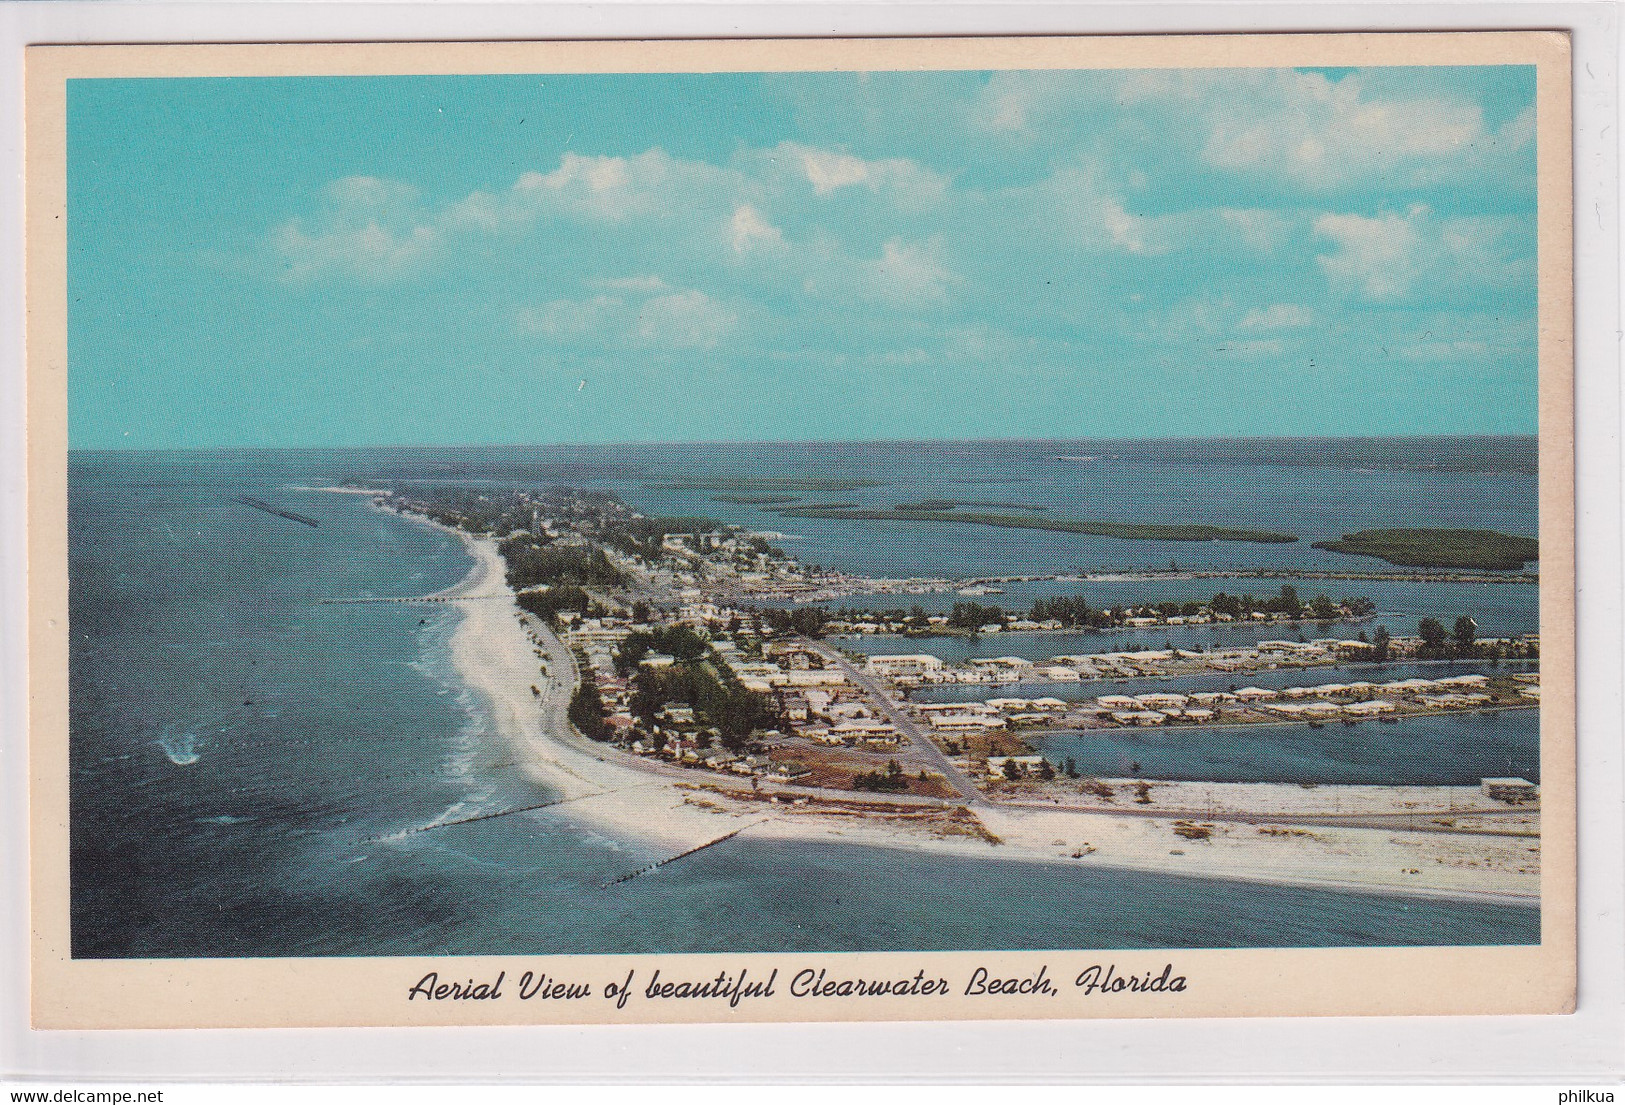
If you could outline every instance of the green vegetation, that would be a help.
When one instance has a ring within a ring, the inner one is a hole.
[[[1246,619],[1255,613],[1286,616],[1296,620],[1335,621],[1347,618],[1367,618],[1376,612],[1375,603],[1365,597],[1345,598],[1335,602],[1323,594],[1314,596],[1307,604],[1300,599],[1294,586],[1287,584],[1276,596],[1229,595],[1220,591],[1205,602],[1171,600],[1112,608],[1095,608],[1081,595],[1035,599],[1026,615],[992,604],[957,602],[947,617],[948,629],[973,631],[984,625],[1007,625],[1011,620],[1024,617],[1038,623],[1059,622],[1063,629],[1111,629],[1123,626],[1129,617],[1188,618],[1206,615],[1225,615],[1234,619]],[[833,612],[834,619],[847,622],[874,620],[894,627],[900,624],[905,634],[929,634],[934,632],[926,612],[918,605],[908,609],[865,610],[840,607]]]
[[[398,491],[391,493],[390,502],[398,508],[418,512],[438,523],[478,534],[490,534],[504,538],[523,530],[527,535],[540,515],[590,530],[602,523],[628,513],[624,504],[608,493],[586,489],[550,488],[543,490],[502,490],[465,488],[432,489],[405,494]],[[539,535],[532,539],[533,544],[548,544],[549,538]]]
[[[651,652],[669,655],[680,661],[695,660],[705,656],[710,650],[709,643],[688,626],[674,625],[634,631],[623,640],[615,655],[615,667],[622,676],[632,670]]]
[[[832,491],[845,491],[884,486],[881,481],[858,478],[741,477],[734,478],[717,477],[645,485],[647,490],[686,491],[708,491],[750,493],[772,493]]]
[[[603,550],[584,546],[565,546],[540,545],[527,538],[509,538],[498,546],[507,563],[507,582],[517,591],[544,585],[555,586],[565,585],[614,587],[625,583],[625,575],[609,561]]]
[[[817,509],[809,507],[788,507],[778,511],[782,516],[793,517],[877,521],[947,522],[1006,528],[1043,530],[1109,537],[1128,540],[1199,541],[1239,541],[1261,543],[1289,543],[1297,540],[1297,536],[1261,531],[1239,530],[1203,525],[1132,524],[980,513],[871,509]]]
[[[698,718],[720,730],[723,746],[738,753],[748,746],[750,735],[757,730],[776,727],[781,722],[770,698],[747,689],[730,673],[721,672],[708,661],[689,661],[661,670],[640,670],[636,677],[630,712],[650,726],[661,707],[672,701],[692,706]]]
[[[734,494],[711,496],[711,502],[746,505],[781,505],[795,502],[799,496],[791,495],[760,495]]]
[[[670,534],[695,534],[712,533],[725,529],[725,524],[715,519],[695,516],[647,517],[629,518],[605,527],[599,535],[603,541],[619,551],[650,561],[661,559],[663,540]]]
[[[1521,659],[1538,657],[1538,644],[1529,640],[1496,641],[1484,642],[1477,640],[1477,623],[1472,617],[1464,615],[1455,620],[1453,630],[1448,630],[1437,618],[1422,618],[1418,625],[1418,635],[1423,642],[1416,655],[1424,659]],[[1385,630],[1379,627],[1384,652],[1387,652],[1388,638]]]
[[[895,759],[890,761],[884,771],[873,771],[854,774],[851,789],[863,791],[886,792],[903,792],[909,790],[909,781],[900,764]]]
[[[952,511],[964,507],[971,507],[1001,510],[1032,511],[1044,511],[1050,508],[1042,505],[988,501],[964,501],[940,499],[926,499],[916,503],[908,503],[896,504],[893,509],[911,513]]]
[[[952,628],[974,631],[985,625],[997,625],[1002,627],[1007,619],[1003,609],[995,605],[984,606],[973,602],[955,602],[948,616],[948,625]]]
[[[770,630],[777,634],[794,634],[814,638],[822,637],[825,623],[830,616],[827,610],[813,606],[802,606],[794,609],[768,608],[762,612],[762,616]]]
[[[551,622],[556,622],[559,614],[563,612],[573,612],[586,615],[594,605],[585,589],[572,585],[564,585],[550,588],[544,591],[527,591],[517,595],[517,603],[523,610]]]
[[[596,741],[607,741],[610,735],[601,698],[595,686],[590,682],[583,682],[574,692],[568,710],[569,720],[582,734]]]
[[[1513,536],[1486,530],[1406,529],[1365,530],[1346,535],[1341,540],[1314,542],[1313,548],[1342,553],[1375,557],[1402,567],[1520,571],[1529,562],[1539,560],[1538,541],[1532,538]]]

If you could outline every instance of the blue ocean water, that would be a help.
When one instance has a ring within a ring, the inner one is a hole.
[[[667,951],[1513,943],[1538,940],[1538,910],[1114,872],[944,860],[871,849],[734,840],[613,890],[601,883],[654,859],[638,846],[597,836],[548,809],[401,837],[401,831],[451,817],[530,806],[549,797],[519,775],[479,701],[457,685],[446,654],[455,610],[396,604],[327,605],[323,599],[422,595],[456,582],[469,567],[459,543],[432,529],[370,510],[365,498],[312,489],[345,480],[591,485],[616,489],[646,510],[699,510],[690,493],[645,490],[647,484],[707,473],[754,476],[881,470],[891,481],[883,496],[995,498],[980,481],[1041,467],[1043,454],[1075,455],[1046,445],[978,458],[958,446],[920,462],[918,445],[805,448],[746,446],[72,455],[69,465],[73,954],[104,957]],[[1102,540],[950,527],[940,548],[925,534],[826,522],[796,550],[847,569],[934,575],[962,562],[970,574],[1042,569]],[[1519,447],[1492,442],[1465,460],[1428,449],[1377,455],[1381,479],[1397,513],[1442,493],[1465,523],[1533,533],[1532,478]],[[1144,502],[1119,506],[1131,520],[1173,520],[1193,478],[1216,494],[1211,469],[1174,455],[1158,476],[1152,452],[1135,448]],[[1300,481],[1291,497],[1337,482],[1321,469],[1265,463],[1281,486]],[[1251,525],[1265,498],[1239,489],[1225,493],[1225,524]],[[312,529],[233,501],[244,493],[318,520]],[[1183,546],[1180,560],[1247,550],[1275,555],[1283,546]],[[755,508],[706,501],[704,512],[746,524]],[[1103,485],[1049,475],[1047,487],[1098,496]],[[1117,567],[1159,556],[1116,541]],[[1294,505],[1270,525],[1310,518]]]

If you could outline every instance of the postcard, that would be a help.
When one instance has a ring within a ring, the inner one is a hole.
[[[1569,50],[1559,33],[1435,34],[30,48],[27,76],[32,1014],[37,1028],[101,1028],[1565,1013],[1575,997],[1574,552]]]

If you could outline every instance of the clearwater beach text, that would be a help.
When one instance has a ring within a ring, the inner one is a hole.
[[[545,971],[526,970],[512,977],[506,969],[487,979],[444,977],[437,971],[428,972],[406,989],[407,1001],[443,1002],[520,1000],[581,1001],[596,997],[622,1009],[634,998],[646,1002],[693,999],[719,1001],[734,1009],[749,999],[824,998],[1058,997],[1068,989],[1086,997],[1131,993],[1176,994],[1187,991],[1188,979],[1169,962],[1159,968],[1124,969],[1117,964],[1096,962],[1073,971],[1052,969],[1048,963],[1016,971],[977,966],[953,979],[923,967],[893,976],[867,977],[814,966],[753,972],[748,966],[697,979],[652,967],[645,981],[635,967],[622,976],[604,980],[556,977]]]

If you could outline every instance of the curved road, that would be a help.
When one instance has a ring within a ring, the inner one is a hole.
[[[1182,818],[1255,824],[1288,824],[1374,828],[1495,836],[1539,836],[1537,832],[1493,828],[1449,828],[1427,823],[1440,812],[1371,813],[1225,812],[1197,808],[1148,806],[1080,807],[1033,801],[996,801],[983,794],[906,712],[895,704],[874,678],[833,649],[811,640],[801,641],[873,698],[888,720],[936,766],[959,795],[958,800],[909,795],[857,794],[791,784],[771,784],[683,767],[621,751],[582,736],[568,720],[567,707],[581,676],[573,655],[552,628],[527,614],[522,624],[540,640],[546,656],[549,675],[538,705],[548,731],[579,753],[658,778],[760,798],[782,795],[809,798],[827,803],[908,810],[951,809],[963,806],[985,810],[1069,810],[1079,813],[1151,818]],[[1503,810],[1474,810],[1472,816],[1496,817],[1531,813],[1539,807],[1520,807]]]

